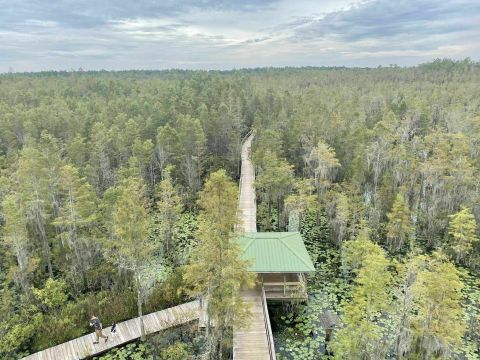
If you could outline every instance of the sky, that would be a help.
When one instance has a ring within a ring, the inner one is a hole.
[[[480,58],[480,0],[239,0],[0,0],[0,72],[14,72],[81,69],[88,70],[163,69],[175,68],[190,69],[225,69],[273,66],[387,66],[391,64],[407,66],[442,58],[462,59],[468,57],[477,62]]]

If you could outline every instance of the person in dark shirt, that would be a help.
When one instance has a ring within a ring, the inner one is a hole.
[[[99,338],[104,338],[106,343],[108,340],[108,336],[105,336],[102,331],[102,324],[97,316],[93,315],[90,321],[90,326],[93,326],[95,330],[96,340],[94,343],[94,344],[98,344],[99,342]]]

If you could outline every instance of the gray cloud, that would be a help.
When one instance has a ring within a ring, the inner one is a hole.
[[[13,68],[20,71],[32,71],[83,67],[87,69],[166,68],[174,67],[219,69],[257,66],[336,65],[373,66],[392,63],[408,65],[446,56],[456,58],[469,57],[480,59],[480,28],[480,2],[476,0],[370,0],[348,5],[349,0],[322,1],[312,0],[222,0],[156,0],[119,1],[111,0],[18,0],[14,2],[0,0],[0,72]]]
[[[295,28],[295,40],[309,40],[326,36],[336,36],[344,41],[357,41],[365,39],[383,39],[398,36],[410,35],[414,37],[456,33],[471,30],[478,31],[480,21],[480,2],[476,0],[445,1],[431,0],[412,0],[404,1],[379,0],[363,2],[346,10],[333,12],[318,18],[311,18],[298,19],[292,23],[286,24],[284,28]]]
[[[108,20],[140,17],[175,16],[188,11],[198,9],[204,10],[235,11],[251,12],[261,10],[273,5],[277,0],[186,0],[182,1],[174,0],[127,0],[123,1],[115,0],[18,0],[14,1],[0,1],[0,26],[10,26],[21,23],[25,20],[34,19],[41,21],[53,21],[67,27],[80,28],[89,28],[105,24]]]

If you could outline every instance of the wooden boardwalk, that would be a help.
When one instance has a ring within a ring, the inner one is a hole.
[[[233,356],[234,360],[268,360],[275,359],[274,350],[272,357],[270,353],[269,332],[271,337],[271,331],[267,325],[267,320],[269,323],[268,312],[264,307],[260,289],[252,289],[250,290],[243,290],[241,294],[242,300],[251,305],[250,310],[252,314],[252,318],[244,329],[234,329],[233,342]]]
[[[241,157],[241,169],[240,186],[239,209],[241,213],[243,229],[244,232],[257,232],[256,221],[256,201],[254,185],[255,176],[253,164],[250,159],[250,154],[251,146],[254,134],[251,134],[244,142],[242,146]]]
[[[234,329],[233,334],[233,360],[275,360],[275,354],[271,332],[270,323],[265,297],[262,298],[262,293],[261,289],[257,288],[256,289],[242,290],[241,294],[243,301],[251,305],[252,318],[249,322],[248,326],[242,329]],[[254,186],[255,177],[254,168],[250,158],[251,146],[254,135],[252,133],[245,141],[242,146],[241,159],[241,168],[239,210],[242,216],[242,224],[244,232],[257,232],[256,221],[256,198]]]
[[[93,344],[95,337],[94,333],[89,334],[56,346],[44,350],[28,356],[23,359],[32,360],[75,360],[93,356],[104,352],[110,349],[134,340],[140,338],[140,329],[139,318],[135,318],[117,324],[117,329],[115,333],[111,333],[109,328],[104,328],[103,333],[110,338],[106,344],[102,338],[99,344]],[[167,328],[190,322],[199,318],[200,312],[200,305],[199,301],[193,301],[143,316],[145,328],[147,334],[157,332]]]

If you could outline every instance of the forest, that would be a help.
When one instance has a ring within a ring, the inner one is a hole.
[[[209,295],[212,316],[217,325],[206,335],[193,324],[142,337],[142,340],[100,356],[104,359],[230,359],[232,355],[232,325],[248,320],[249,310],[235,299],[240,286],[253,281],[234,241],[242,138],[251,130],[255,130],[252,158],[256,170],[257,222],[259,231],[300,231],[317,271],[307,277],[308,301],[271,307],[277,359],[480,359],[480,63],[469,60],[440,59],[413,67],[343,68],[265,68],[225,71],[86,71],[1,74],[0,81],[0,359],[16,359],[91,332],[89,317],[97,313],[107,325]],[[341,319],[329,340],[317,317],[328,309]]]

